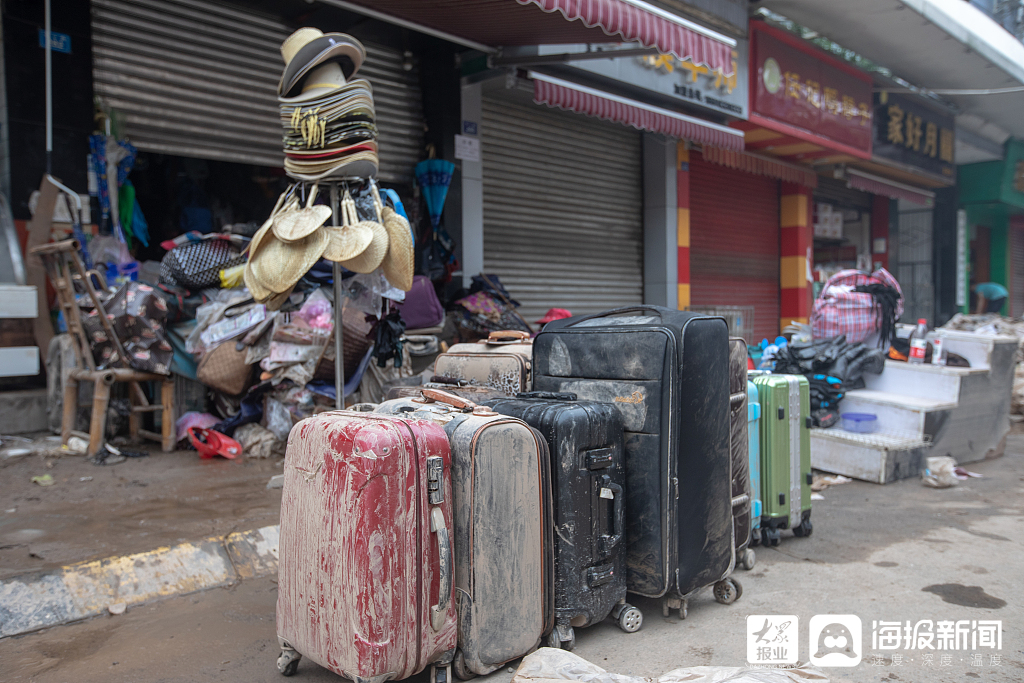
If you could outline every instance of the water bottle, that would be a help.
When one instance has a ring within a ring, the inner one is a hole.
[[[924,364],[927,346],[926,336],[928,331],[926,319],[918,319],[917,325],[909,337],[910,346],[908,362],[914,364]]]

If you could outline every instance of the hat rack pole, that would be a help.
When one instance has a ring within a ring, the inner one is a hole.
[[[344,409],[344,388],[345,382],[343,348],[343,308],[342,267],[337,261],[332,263],[333,271],[334,308],[335,322],[334,327],[335,349],[335,369],[336,409]],[[330,198],[332,213],[332,225],[337,227],[339,223],[340,204],[339,199],[339,184],[335,182],[330,185]]]

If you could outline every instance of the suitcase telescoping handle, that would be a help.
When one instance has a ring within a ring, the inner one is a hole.
[[[623,491],[621,485],[612,482],[610,476],[604,475],[600,478],[601,498],[606,497],[605,490],[610,490],[613,500],[613,535],[602,535],[600,540],[601,550],[604,555],[609,556],[622,539],[624,526]]]
[[[444,624],[450,604],[453,585],[453,573],[452,552],[450,540],[442,509],[436,506],[431,508],[431,531],[436,533],[438,545],[439,561],[439,575],[438,604],[431,607],[431,625],[434,631],[440,631]]]

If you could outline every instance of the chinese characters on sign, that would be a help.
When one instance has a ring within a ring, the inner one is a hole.
[[[751,22],[751,112],[761,117],[792,126],[852,148],[866,158],[871,151],[872,125],[875,115],[872,106],[872,85],[870,77],[831,59],[826,55],[793,40],[787,35],[760,22]]]
[[[688,59],[682,60],[671,54],[648,55],[631,58],[590,59],[568,62],[568,66],[598,77],[598,81],[609,81],[608,86],[616,88],[626,85],[630,90],[648,91],[638,94],[643,100],[650,93],[661,99],[661,104],[670,108],[680,101],[691,107],[709,109],[743,119],[747,119],[749,99],[747,90],[749,79],[746,72],[748,60],[748,43],[740,38],[732,51],[733,76],[726,76],[720,71]],[[567,46],[538,46],[539,54],[565,53]]]
[[[955,123],[953,117],[933,110],[908,97],[883,92],[875,95],[875,110],[876,132],[874,144],[874,155],[894,161],[952,179],[954,173]]]

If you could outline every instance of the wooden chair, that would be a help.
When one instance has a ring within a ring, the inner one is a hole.
[[[102,277],[94,271],[87,272],[79,256],[79,242],[73,239],[29,248],[29,258],[40,258],[53,285],[69,332],[75,340],[78,367],[70,370],[65,384],[61,436],[65,446],[72,435],[89,440],[87,456],[94,456],[103,448],[111,388],[115,382],[128,383],[131,412],[129,419],[129,433],[134,442],[141,437],[160,442],[163,452],[173,451],[175,443],[174,386],[173,377],[134,370],[128,366],[126,353],[109,320],[92,280],[96,276],[103,287]],[[76,298],[79,287],[89,296],[108,337],[112,342],[117,353],[116,363],[123,367],[97,369]],[[93,381],[94,390],[89,434],[74,430],[78,407],[78,386],[80,381]],[[141,428],[141,413],[161,412],[162,433],[158,434]],[[160,404],[151,404],[139,383],[149,381],[160,383]]]

